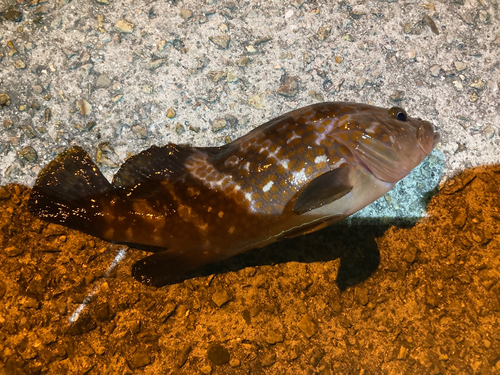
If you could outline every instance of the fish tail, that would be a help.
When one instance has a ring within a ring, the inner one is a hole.
[[[112,189],[111,185],[85,151],[77,146],[72,146],[61,153],[41,171],[33,188],[28,203],[28,209],[35,216],[50,222],[65,225],[72,228],[86,231],[92,234],[97,231],[99,218],[95,214],[100,211],[98,198],[108,194]]]

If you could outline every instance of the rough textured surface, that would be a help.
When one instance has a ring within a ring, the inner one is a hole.
[[[130,248],[124,261],[111,271],[106,270],[120,248],[76,231],[35,219],[26,211],[28,189],[17,184],[0,188],[0,359],[0,371],[7,374],[38,373],[103,373],[250,374],[316,373],[320,374],[385,373],[435,374],[442,373],[491,374],[500,372],[500,212],[500,165],[469,170],[447,183],[429,202],[429,217],[408,228],[389,226],[335,226],[320,232],[250,252],[200,271],[198,276],[177,284],[157,289],[145,286],[130,278],[130,265],[145,254]],[[74,314],[81,302],[87,299],[88,304],[75,320]]]
[[[425,3],[384,1],[378,2],[349,1],[325,2],[296,0],[275,2],[196,0],[174,1],[148,1],[98,0],[90,2],[29,0],[25,1],[1,0],[0,8],[0,184],[15,182],[32,185],[38,171],[61,150],[75,143],[92,153],[109,177],[130,153],[137,153],[153,144],[163,145],[169,142],[211,146],[233,140],[266,121],[287,111],[319,101],[345,100],[390,107],[396,104],[405,108],[409,115],[434,122],[443,134],[441,149],[446,159],[445,175],[476,165],[499,162],[499,90],[500,16],[498,0],[464,0]]]

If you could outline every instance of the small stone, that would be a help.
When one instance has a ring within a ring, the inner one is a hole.
[[[165,49],[166,45],[166,41],[164,40],[159,41],[156,45],[156,47],[157,51],[161,52]]]
[[[319,27],[317,32],[316,35],[317,39],[321,41],[326,40],[330,35],[332,27],[330,26],[326,27],[320,26],[322,27]]]
[[[311,338],[317,331],[317,327],[314,321],[311,316],[305,314],[297,324],[299,328],[304,334],[307,338]]]
[[[236,367],[239,367],[241,365],[241,361],[237,359],[233,358],[231,360],[230,358],[229,365],[234,368]],[[1,299],[1,295],[0,297]]]
[[[230,36],[228,35],[223,35],[219,36],[209,37],[209,40],[214,44],[215,44],[218,49],[227,49],[229,45],[230,40]]]
[[[151,363],[151,360],[147,352],[143,349],[139,349],[132,355],[128,362],[131,368],[134,369],[140,368],[145,366]]]
[[[166,60],[164,59],[158,59],[153,61],[148,64],[147,63],[146,69],[151,70],[157,69],[158,68],[164,64]]]
[[[274,351],[272,352],[265,353],[261,359],[261,365],[264,367],[269,367],[273,365],[276,361],[276,354]]]
[[[111,84],[111,80],[109,78],[106,74],[101,74],[96,81],[96,86],[100,88],[104,88],[107,87]]]
[[[430,67],[429,70],[430,71],[432,76],[434,77],[438,77],[440,75],[441,67],[441,66],[437,64]]]
[[[247,101],[252,106],[257,109],[263,109],[264,107],[264,105],[263,94],[259,94],[255,95]]]
[[[288,97],[292,97],[294,96],[298,93],[299,89],[299,84],[300,80],[299,77],[295,76],[287,76],[283,85],[278,88],[277,93],[283,96]]]
[[[414,243],[409,243],[404,252],[403,256],[403,260],[411,264],[412,263],[415,261],[418,251],[418,249]]]
[[[256,40],[253,44],[255,46],[268,42],[272,40],[272,37],[268,36],[266,36],[262,38]]]
[[[180,368],[184,365],[188,358],[190,351],[191,353],[192,346],[188,343],[182,347],[177,356],[175,360],[175,367]]]
[[[185,128],[182,124],[178,123],[177,122],[175,130],[177,134],[181,135],[182,134],[185,132]]]
[[[39,85],[33,85],[32,88],[33,92],[37,94],[41,94],[43,90],[43,88]]]
[[[123,98],[123,95],[121,94],[119,94],[113,97],[112,98],[111,100],[115,103],[116,103],[120,102]]]
[[[104,166],[113,168],[118,167],[118,157],[115,152],[113,148],[111,147],[109,142],[103,142],[98,145],[97,150],[96,161],[99,166]]]
[[[283,342],[284,338],[283,334],[279,333],[276,332],[271,330],[268,334],[265,339],[268,344],[273,345],[279,342]]]
[[[167,117],[170,118],[174,118],[176,114],[175,110],[173,108],[169,108],[167,112]]]
[[[364,306],[368,304],[369,300],[368,296],[368,292],[366,288],[362,287],[356,287],[354,293],[354,298],[357,303]]]
[[[412,50],[408,52],[407,53],[407,57],[411,60],[415,60],[416,58],[416,52],[417,54],[416,50]]]
[[[493,137],[495,133],[495,129],[490,125],[488,125],[482,130],[482,134],[484,138],[488,140],[489,139],[493,138]]]
[[[25,147],[18,152],[18,156],[19,158],[28,162],[33,163],[37,160],[37,154],[33,147],[29,146],[28,146],[26,147]]]
[[[8,9],[3,15],[5,19],[9,21],[18,22],[22,21],[22,14],[20,11],[10,8],[12,9]]]
[[[476,102],[479,98],[479,97],[476,92],[472,92],[474,93],[471,93],[469,98],[470,102]]]
[[[397,356],[398,361],[399,360],[403,360],[407,359],[409,351],[408,348],[405,347],[401,345],[399,352]]]
[[[457,207],[457,208],[451,211],[451,220],[452,224],[458,228],[462,228],[465,225],[467,217],[467,213],[465,209],[462,209]]]
[[[76,103],[76,105],[80,112],[82,116],[87,116],[91,113],[92,109],[92,106],[85,100],[78,100]]]
[[[5,248],[5,250],[4,250],[7,256],[12,257],[18,256],[19,255],[23,253],[23,249],[13,246],[12,246]]]
[[[478,78],[472,82],[470,86],[479,90],[484,90],[486,87],[486,83],[480,79]]]
[[[404,91],[397,90],[391,95],[390,96],[391,100],[395,101],[393,102],[398,102],[403,100],[405,95]]]
[[[248,57],[242,57],[242,58],[238,60],[237,65],[241,67],[243,67],[247,65],[248,61]]]
[[[5,93],[0,93],[0,108],[4,107],[9,106],[11,102],[10,99],[9,95]]]
[[[26,66],[24,62],[20,59],[19,59],[15,61],[14,60],[13,64],[16,69],[24,69]]]
[[[227,74],[226,72],[222,71],[210,71],[207,75],[208,78],[212,81],[216,83],[225,78],[226,78]]]
[[[191,10],[185,9],[181,9],[180,13],[181,17],[186,21],[193,17],[193,12]]]
[[[323,96],[319,93],[314,90],[310,90],[308,93],[309,96],[314,99],[318,101],[323,102],[324,100]]]
[[[134,23],[125,19],[121,19],[114,25],[114,29],[121,32],[126,33],[132,33],[132,32],[135,27]]]
[[[62,17],[56,17],[51,23],[50,25],[52,29],[59,29],[62,25]]]
[[[238,81],[238,78],[232,73],[228,73],[226,78],[227,82],[232,83],[234,83]]]
[[[463,86],[461,82],[459,81],[453,81],[453,84],[456,89],[460,91],[461,90],[463,90]]]
[[[460,72],[466,69],[467,67],[468,66],[464,63],[460,61],[456,61],[454,64],[457,71]]]
[[[212,296],[212,300],[219,308],[230,300],[228,293],[224,290],[216,292]]]
[[[209,346],[207,353],[208,358],[215,364],[218,365],[222,365],[229,362],[230,358],[229,351],[221,345],[218,343],[216,343]]]
[[[46,108],[44,114],[44,122],[47,123],[51,120],[52,116],[52,113],[50,108]]]
[[[314,347],[314,348],[311,353],[310,358],[310,363],[315,367],[317,366],[326,353],[324,349],[320,347]]]

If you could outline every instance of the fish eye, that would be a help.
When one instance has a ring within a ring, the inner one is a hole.
[[[392,107],[389,111],[389,115],[395,119],[405,122],[407,119],[407,114],[405,110],[399,107]]]

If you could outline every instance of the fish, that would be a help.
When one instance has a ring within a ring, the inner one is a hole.
[[[29,198],[29,211],[38,218],[79,230],[111,242],[155,248],[154,253],[136,262],[132,267],[131,276],[147,285],[160,286],[177,282],[189,271],[280,240],[310,233],[334,224],[358,211],[385,194],[429,155],[441,137],[430,122],[410,116],[400,107],[384,108],[365,104],[344,102],[323,102],[303,107],[284,114],[267,122],[228,144],[217,147],[197,147],[170,143],[164,146],[154,146],[127,159],[109,183],[85,150],[75,144],[65,150],[40,171]]]

